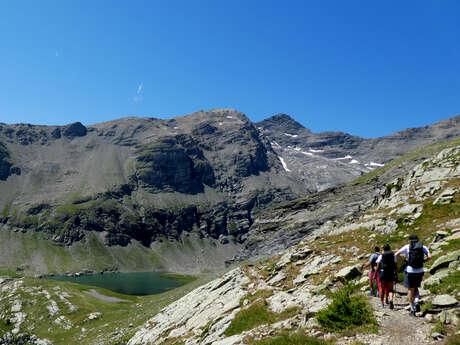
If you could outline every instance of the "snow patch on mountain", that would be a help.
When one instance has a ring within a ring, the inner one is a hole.
[[[385,164],[374,163],[376,162],[371,162],[368,164],[365,165],[368,166],[366,165],[371,166],[383,167],[384,165]]]
[[[335,158],[334,160],[345,160],[354,158],[350,155],[347,155],[347,156],[339,158]]]
[[[294,134],[284,133],[285,135],[293,138],[297,138],[299,136],[297,134],[293,135]]]
[[[282,165],[286,172],[291,172],[290,168],[289,170],[287,166],[287,165],[282,157],[278,156],[278,157],[280,160],[282,164]]]

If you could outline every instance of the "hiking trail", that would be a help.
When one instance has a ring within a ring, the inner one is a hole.
[[[407,289],[403,286],[397,283],[394,298],[394,308],[392,311],[387,304],[382,308],[380,302],[380,298],[376,297],[368,296],[368,300],[374,311],[379,327],[378,334],[359,334],[354,337],[350,337],[339,344],[349,344],[358,341],[371,345],[402,345],[429,344],[442,343],[435,340],[430,336],[431,328],[435,325],[430,323],[423,317],[412,317],[406,309],[408,305],[407,296]]]

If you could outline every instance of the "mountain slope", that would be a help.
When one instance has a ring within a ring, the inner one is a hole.
[[[8,172],[7,178],[0,182],[1,227],[7,231],[40,233],[39,242],[51,240],[62,247],[57,249],[59,255],[76,259],[80,258],[71,247],[79,242],[89,243],[90,236],[94,237],[94,249],[107,246],[136,247],[137,243],[153,249],[155,261],[143,256],[141,267],[130,267],[136,270],[151,265],[158,268],[192,270],[207,266],[220,265],[234,253],[243,233],[247,232],[253,221],[254,212],[273,202],[285,201],[308,192],[300,183],[286,175],[279,160],[246,116],[233,110],[216,110],[208,112],[201,112],[168,120],[127,118],[99,124],[87,128],[78,123],[62,127],[20,125],[1,125],[0,139],[4,144],[3,165]],[[26,254],[25,263],[33,270],[45,272],[52,267],[38,266],[34,256]],[[128,270],[129,266],[113,260],[107,267],[117,266]],[[52,265],[58,271],[72,269],[63,262],[62,266]],[[8,250],[3,256],[10,266],[12,259]],[[6,248],[18,247],[14,239],[11,244],[4,242]],[[108,263],[111,254],[101,253]]]
[[[12,268],[23,265],[29,273],[77,271],[85,268],[131,270],[159,269],[186,272],[217,268],[236,259],[276,252],[296,243],[319,226],[344,214],[360,212],[372,197],[373,189],[388,180],[370,181],[365,185],[338,187],[310,197],[310,214],[295,222],[285,223],[271,219],[275,205],[347,182],[404,153],[407,149],[458,135],[460,131],[459,116],[432,126],[398,132],[391,136],[377,139],[364,139],[341,133],[313,133],[286,115],[278,115],[255,125],[243,114],[231,109],[216,109],[165,120],[150,118],[125,118],[86,127],[79,123],[64,126],[0,125],[0,236],[2,248],[0,258],[2,266]],[[401,167],[388,174],[388,179],[398,172],[411,167]],[[125,259],[128,252],[136,260]]]
[[[372,139],[366,139],[339,132],[332,132],[314,133],[284,114],[278,114],[255,124],[261,132],[271,143],[274,150],[284,161],[289,174],[300,180],[311,189],[318,191],[350,181],[389,162],[394,159],[414,150],[432,143],[452,139],[460,136],[460,115],[436,123],[432,125],[419,128],[412,128],[397,132],[388,136]]]

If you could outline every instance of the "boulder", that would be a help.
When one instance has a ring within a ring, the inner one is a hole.
[[[436,273],[425,280],[423,282],[423,286],[424,288],[428,288],[433,286],[438,285],[449,275],[449,271],[448,270],[444,270],[442,271],[436,272]]]
[[[433,332],[432,334],[431,332],[431,337],[435,340],[440,340],[444,338],[444,334],[443,336],[442,334],[437,332]]]
[[[451,235],[445,238],[446,241],[452,241],[458,239],[460,239],[460,232],[456,232]]]
[[[442,239],[443,239],[448,236],[448,233],[445,231],[436,231],[436,235],[434,241],[437,242]]]
[[[342,269],[337,273],[336,272],[335,279],[338,280],[350,280],[355,278],[361,275],[361,272],[354,266],[347,266],[349,267],[345,267]]]
[[[460,249],[455,251],[454,251],[447,254],[438,258],[431,266],[430,270],[430,274],[434,274],[440,269],[448,266],[451,262],[459,260],[460,256]]]
[[[309,248],[305,247],[295,252],[291,255],[291,261],[295,261],[304,259],[313,252],[313,250]]]
[[[458,192],[454,189],[452,188],[448,188],[442,192],[439,196],[433,203],[433,205],[438,205],[447,204],[452,202],[454,195]]]
[[[406,205],[405,205],[399,209],[398,209],[397,213],[400,214],[410,214],[419,212],[423,209],[423,205],[421,204],[408,204]]]
[[[457,305],[458,302],[457,302],[456,298],[453,297],[449,295],[443,294],[445,295],[439,295],[434,298],[432,302],[433,306],[438,307],[444,308],[451,307]]]
[[[275,285],[282,281],[286,278],[286,274],[284,272],[280,272],[277,274],[267,282],[269,283],[267,284],[271,285]]]
[[[75,122],[65,127],[64,130],[63,134],[64,136],[69,138],[85,136],[87,133],[87,128],[79,122]]]
[[[214,341],[213,344],[216,345],[227,345],[240,344],[244,336],[245,335],[239,334],[222,339],[223,340]]]

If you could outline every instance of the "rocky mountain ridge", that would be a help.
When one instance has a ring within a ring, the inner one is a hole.
[[[175,271],[196,271],[260,253],[269,248],[267,254],[281,250],[297,242],[310,231],[324,222],[341,216],[367,200],[375,186],[370,182],[361,199],[349,186],[351,205],[336,207],[338,213],[301,226],[300,230],[263,244],[268,225],[261,212],[276,205],[349,180],[380,165],[359,165],[340,159],[349,154],[372,159],[373,149],[383,152],[386,160],[399,156],[410,147],[459,135],[458,117],[418,130],[413,130],[373,141],[338,133],[314,134],[285,115],[276,116],[255,125],[243,114],[231,109],[215,109],[166,120],[150,118],[125,118],[86,127],[79,122],[65,126],[0,125],[0,241],[2,248],[1,260],[6,267],[24,266],[28,271],[45,273],[80,270],[84,267],[94,269],[144,270],[153,267]],[[313,195],[312,200],[333,197],[335,188]],[[136,265],[119,253],[136,252]],[[303,157],[294,170],[292,157],[299,155]],[[92,263],[93,252],[105,258]],[[394,142],[393,148],[386,148],[384,142]],[[79,262],[85,262],[83,267],[74,266]]]
[[[274,150],[283,162],[283,166],[287,172],[305,183],[312,190],[319,191],[348,182],[381,166],[398,157],[424,146],[440,141],[453,139],[459,136],[460,115],[438,122],[432,125],[418,128],[411,128],[378,138],[367,139],[340,132],[330,132],[314,133],[285,114],[278,114],[255,124],[261,133],[269,139]]]

